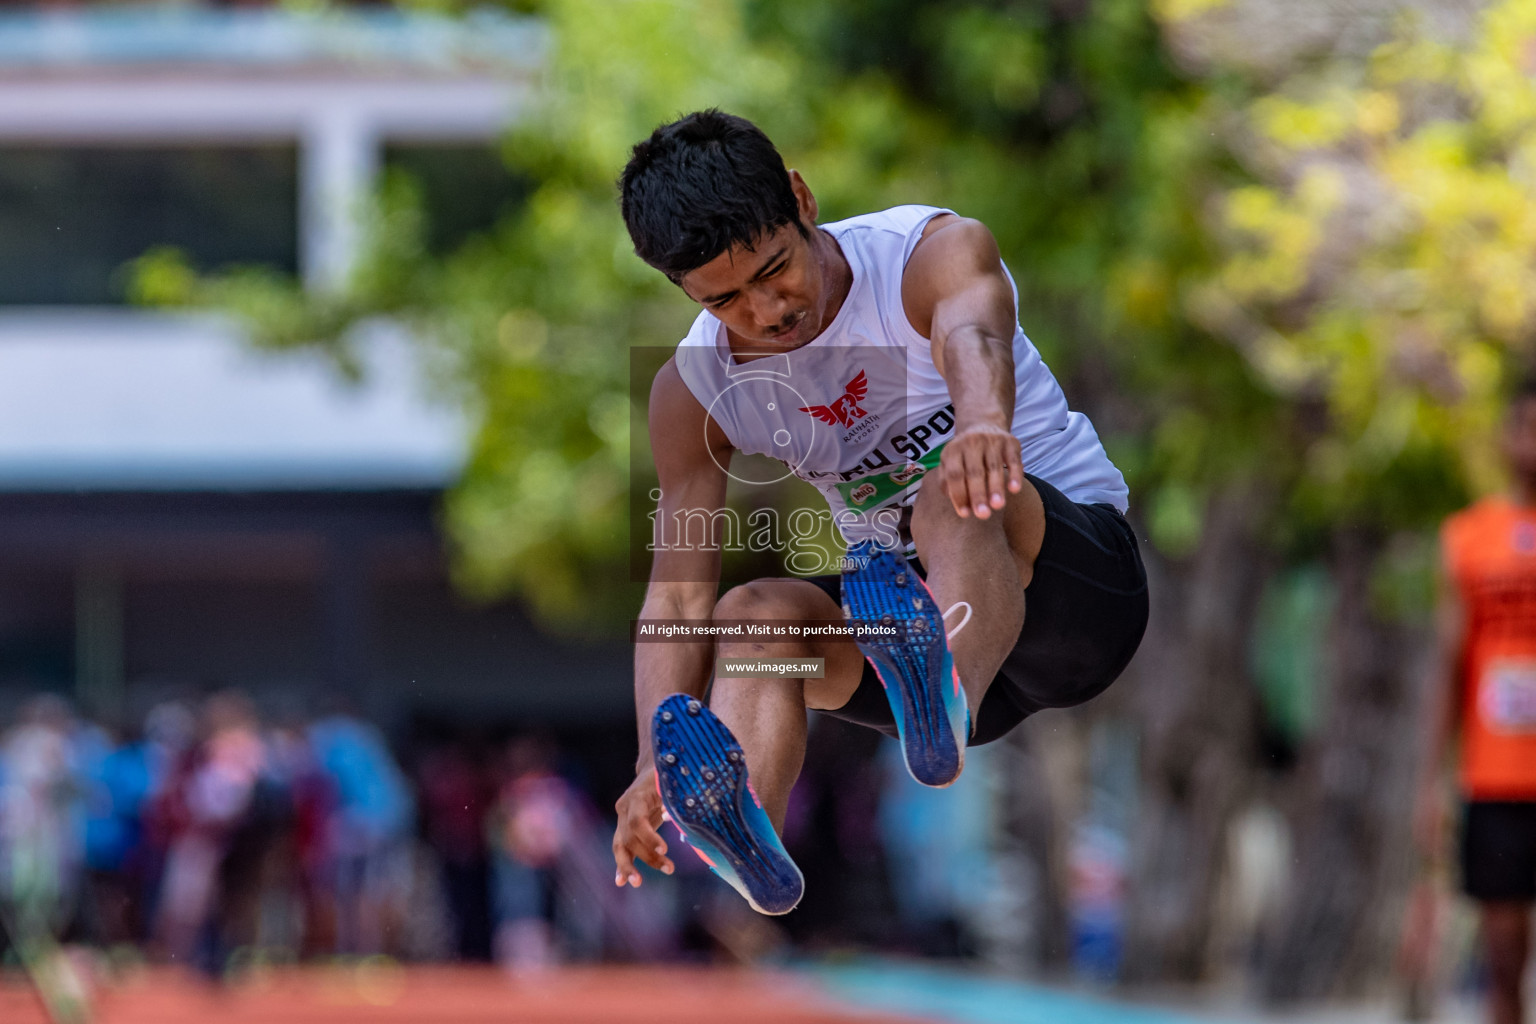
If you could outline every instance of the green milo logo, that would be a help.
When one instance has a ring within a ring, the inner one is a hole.
[[[837,484],[837,489],[849,507],[861,511],[869,510],[880,506],[903,492],[926,473],[938,465],[943,444],[929,450],[918,462],[909,462],[891,471]]]

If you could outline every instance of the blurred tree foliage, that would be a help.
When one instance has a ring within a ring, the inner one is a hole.
[[[1082,402],[1103,412],[1101,428],[1144,503],[1155,538],[1170,552],[1187,551],[1198,536],[1203,497],[1221,480],[1286,458],[1271,425],[1277,406],[1239,355],[1178,315],[1179,281],[1213,267],[1198,197],[1232,182],[1235,168],[1204,129],[1209,89],[1174,71],[1160,44],[1157,25],[1140,2],[956,4],[910,0],[713,4],[552,0],[536,5],[554,43],[539,101],[504,141],[506,164],[529,188],[526,203],[491,230],[442,257],[429,251],[417,189],[399,175],[384,181],[366,256],[344,294],[310,294],[264,270],[198,278],[172,252],[154,252],[139,262],[134,292],[141,302],[218,304],[247,317],[267,345],[331,344],[344,360],[351,325],[384,314],[412,325],[480,419],[469,470],[447,505],[461,583],[476,593],[518,595],[551,622],[598,624],[631,614],[631,595],[609,585],[625,547],[626,346],[670,344],[684,332],[694,309],[673,287],[634,257],[616,209],[613,182],[633,142],[681,112],[715,104],[760,122],[815,189],[827,220],[909,201],[948,205],[991,226],[1021,287],[1021,321]]]
[[[1385,5],[1376,31],[1349,45],[1288,62],[1228,113],[1224,135],[1253,180],[1211,196],[1209,227],[1223,255],[1213,274],[1187,282],[1182,312],[1192,321],[1234,345],[1260,375],[1265,389],[1297,409],[1314,408],[1316,422],[1302,435],[1292,513],[1324,529],[1345,521],[1411,529],[1429,527],[1472,492],[1491,490],[1501,481],[1495,435],[1502,391],[1530,354],[1536,316],[1536,6],[1530,0],[1501,0],[1482,11],[1463,5]],[[1169,26],[1209,66],[1240,61],[1231,44],[1244,25],[1253,30],[1261,2],[1206,4]]]
[[[1501,477],[1495,440],[1504,385],[1530,358],[1536,245],[1536,3],[1368,3],[1350,9],[1304,0],[1293,9],[1253,0],[1164,5],[1166,38],[1193,72],[1236,76],[1251,84],[1211,124],[1252,179],[1209,195],[1205,224],[1221,255],[1213,271],[1184,281],[1182,314],[1243,354],[1268,391],[1296,413],[1295,456],[1282,507],[1293,538],[1313,537],[1336,585],[1317,697],[1322,712],[1303,749],[1291,796],[1297,850],[1289,899],[1276,917],[1261,965],[1259,991],[1275,1001],[1364,992],[1389,969],[1403,894],[1416,869],[1405,826],[1418,752],[1401,738],[1417,735],[1418,692],[1433,546],[1414,538],[1473,493],[1494,489]]]
[[[265,270],[198,278],[170,251],[141,259],[133,291],[142,302],[219,304],[245,315],[268,345],[331,343],[344,359],[350,326],[381,313],[407,321],[433,349],[481,424],[467,475],[448,505],[461,582],[473,592],[519,594],[551,621],[611,623],[625,605],[591,584],[620,562],[625,542],[626,346],[668,344],[685,330],[692,307],[632,255],[615,207],[613,181],[633,142],[680,112],[714,104],[760,121],[814,187],[828,220],[905,201],[948,205],[991,226],[1021,287],[1021,320],[1079,403],[1092,408],[1160,551],[1178,557],[1197,543],[1210,494],[1237,479],[1263,477],[1277,496],[1273,526],[1279,543],[1314,543],[1339,521],[1421,528],[1497,477],[1490,440],[1509,354],[1527,345],[1533,311],[1531,2],[1499,3],[1483,24],[1448,41],[1387,3],[1398,23],[1374,52],[1342,52],[1320,62],[1303,28],[1270,33],[1268,66],[1247,47],[1262,0],[1074,0],[955,3],[918,0],[704,4],[546,0],[529,8],[549,25],[553,46],[539,101],[504,141],[506,164],[530,191],[517,211],[444,257],[429,250],[418,190],[404,175],[383,182],[367,255],[344,294],[314,295]]]

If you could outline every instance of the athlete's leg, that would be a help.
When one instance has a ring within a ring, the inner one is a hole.
[[[1030,582],[1046,529],[1042,499],[1027,478],[1020,493],[1009,495],[1004,509],[985,520],[959,517],[936,479],[923,485],[914,504],[911,528],[918,554],[927,574],[927,582],[943,610],[963,600],[972,606],[973,617],[964,630],[955,636],[950,647],[974,723],[983,697],[1019,636],[1025,618],[1025,589]]]
[[[803,763],[807,730],[806,709],[842,708],[857,687],[863,670],[863,656],[854,644],[815,638],[766,641],[761,638],[724,639],[716,646],[719,658],[786,658],[817,657],[825,659],[825,678],[735,677],[717,678],[710,693],[710,706],[742,746],[754,789],[776,829],[782,832],[789,796]],[[793,579],[763,579],[731,589],[717,602],[714,618],[718,622],[815,619],[841,621],[843,611],[816,585]]]
[[[1489,975],[1489,1018],[1492,1024],[1523,1024],[1523,998],[1522,983],[1530,946],[1529,923],[1532,905],[1528,902],[1508,901],[1485,901],[1480,904],[1481,929]]]

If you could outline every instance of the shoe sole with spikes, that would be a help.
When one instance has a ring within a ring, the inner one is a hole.
[[[895,630],[889,636],[864,634],[856,642],[877,672],[891,706],[908,771],[921,784],[937,788],[951,785],[963,771],[966,738],[969,734],[969,709],[948,647],[944,617],[927,585],[898,553],[863,541],[851,548],[841,584],[844,612],[849,624]]]
[[[805,889],[802,874],[789,856],[750,784],[744,753],[727,727],[700,700],[676,693],[662,702],[652,720],[652,740],[658,790],[666,811],[687,842],[715,873],[740,892],[754,909],[766,915],[785,915],[797,905]]]

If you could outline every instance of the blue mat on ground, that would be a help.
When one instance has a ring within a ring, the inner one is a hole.
[[[960,1024],[1221,1024],[1210,1017],[1180,1014],[1176,1011],[1139,1006],[1110,999],[958,970],[916,964],[877,961],[842,965],[815,965],[807,970],[832,995],[864,1008],[902,1013]]]

